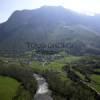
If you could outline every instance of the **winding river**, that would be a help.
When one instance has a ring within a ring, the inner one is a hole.
[[[41,76],[37,74],[33,74],[33,75],[35,78],[37,82],[38,86],[38,88],[34,97],[34,100],[53,100],[51,96],[51,92],[48,87],[48,83],[46,82],[45,78],[44,78]]]

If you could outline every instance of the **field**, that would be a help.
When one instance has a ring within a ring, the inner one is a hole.
[[[100,92],[100,75],[93,74],[91,77],[92,80],[91,85],[92,87],[96,89],[97,92]]]
[[[31,74],[31,77],[34,72],[39,72],[37,73],[43,75],[46,79],[49,85],[50,89],[53,93],[53,98],[56,98],[53,100],[64,100],[68,97],[72,99],[76,98],[76,99],[79,98],[81,99],[79,100],[86,100],[89,95],[89,100],[92,100],[90,99],[94,98],[94,92],[93,93],[85,86],[83,87],[80,83],[79,81],[81,80],[87,82],[87,84],[90,83],[89,84],[93,89],[94,87],[96,91],[100,92],[100,84],[99,86],[100,80],[100,76],[99,76],[95,74],[89,74],[94,71],[95,71],[99,72],[99,68],[98,71],[95,67],[99,66],[99,57],[98,59],[94,57],[75,56],[70,56],[68,55],[52,60],[45,59],[44,61],[40,60],[30,59],[30,56],[29,59],[22,57],[24,58],[16,59],[2,58],[1,65],[5,67],[2,67],[1,66],[1,70],[5,70],[2,68],[8,68],[7,66],[9,65],[9,70],[12,72],[19,73],[15,75],[20,79],[20,76],[22,76],[21,78],[22,82],[25,82],[27,88],[27,84],[30,83],[29,80],[28,80]],[[22,90],[21,92],[20,100],[29,100],[30,97],[30,93],[27,91]],[[35,81],[31,84],[35,83],[32,90],[35,95],[36,84]],[[2,96],[5,98],[1,100],[9,100],[11,99],[6,99],[7,96]],[[80,94],[78,96],[77,94],[80,90]],[[26,72],[29,71],[28,73],[27,75],[26,76]],[[90,77],[91,78],[91,82],[89,82]],[[29,92],[31,89],[32,88],[29,88]],[[10,73],[6,74],[9,75],[10,75]],[[27,76],[29,73],[29,75],[27,78]],[[24,81],[22,80],[26,80],[26,82]],[[30,70],[28,69],[33,68]],[[0,90],[3,91],[3,90],[4,89]],[[14,89],[15,91],[17,90],[15,89]],[[44,55],[43,57],[45,58]],[[20,95],[20,90],[19,93]],[[88,92],[89,94],[86,93]],[[22,73],[23,71],[23,75]],[[24,78],[23,76],[24,74]],[[0,84],[1,86],[1,82]],[[12,94],[11,92],[10,94]],[[94,100],[96,99],[92,99]],[[2,71],[1,72],[2,74]],[[70,92],[67,92],[68,91]],[[70,96],[71,95],[73,96]]]
[[[0,92],[2,96],[0,96],[0,100],[7,100],[11,100],[12,96],[11,98],[12,94],[14,96],[13,92],[17,93],[16,94],[16,100],[30,100],[32,99],[34,94],[35,94],[35,91],[37,87],[36,86],[36,82],[33,76],[32,77],[33,73],[30,68],[29,68],[27,64],[26,64],[21,61],[25,61],[24,60],[22,57],[20,61],[19,62],[19,58],[15,59],[17,58],[12,59],[14,58],[3,58],[1,59],[0,60],[0,75],[3,76],[8,76],[6,79],[5,81],[5,77],[2,77],[0,81]],[[17,87],[17,86],[16,86],[18,82],[16,81],[17,80],[21,82],[20,83],[18,86],[18,90],[16,92]],[[12,77],[13,79],[14,77],[14,79],[11,80],[13,81],[10,81]],[[6,92],[6,88],[7,89],[7,93],[3,93]],[[10,91],[9,89],[11,89],[11,93]],[[13,80],[15,79],[16,79],[15,81]],[[11,77],[11,78],[7,78],[10,77]],[[6,87],[7,85],[7,88]],[[4,96],[4,99],[3,98]]]
[[[14,79],[6,77],[0,76],[0,100],[12,100],[12,99],[16,94],[16,92],[20,84],[19,82],[18,82]]]
[[[40,71],[47,70],[51,70],[58,71],[62,71],[62,68],[67,64],[65,63],[69,63],[79,60],[81,57],[76,56],[78,57],[72,56],[66,56],[66,57],[52,61],[48,62],[42,62],[36,61],[32,61],[32,64],[30,65],[33,69],[38,70],[42,70]]]

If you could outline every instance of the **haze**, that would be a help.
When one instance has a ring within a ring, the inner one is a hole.
[[[58,6],[59,5],[64,7],[78,12],[81,13],[89,15],[92,15],[100,13],[100,0],[0,0],[0,23],[1,23],[7,20],[10,15],[16,10],[31,9],[39,8],[40,7],[46,5],[54,6]]]

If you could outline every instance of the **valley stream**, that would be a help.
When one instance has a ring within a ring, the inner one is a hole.
[[[47,84],[45,77],[44,79],[41,75],[35,74],[33,74],[33,75],[37,82],[38,87],[36,93],[34,97],[34,100],[53,100],[51,96],[51,92],[48,87],[48,82]]]

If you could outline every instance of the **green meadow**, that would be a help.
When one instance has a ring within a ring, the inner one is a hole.
[[[98,91],[96,92],[100,92],[100,75],[93,74],[91,77],[92,81],[90,85]]]
[[[47,70],[60,71],[62,71],[63,67],[68,63],[74,62],[75,61],[79,61],[77,60],[81,59],[81,57],[75,56],[66,56],[66,57],[52,61],[48,62],[47,61],[44,65],[44,62],[34,61],[33,60],[31,65],[30,65],[34,70],[38,70],[42,71]]]
[[[13,98],[16,94],[16,92],[20,84],[19,82],[14,79],[7,77],[0,76],[0,100],[12,100]]]

